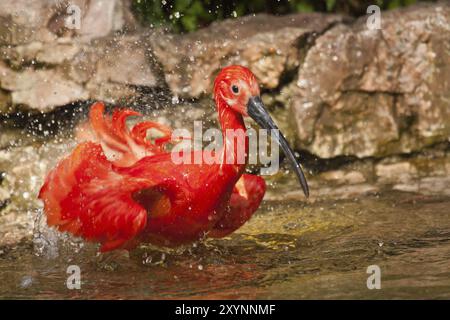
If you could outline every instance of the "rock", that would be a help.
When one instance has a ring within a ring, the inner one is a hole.
[[[358,171],[354,171],[354,170],[346,172],[345,170],[330,170],[332,171],[327,171],[321,174],[321,178],[325,179],[324,180],[333,182],[337,184],[357,184],[362,183],[366,181],[366,179],[362,173]]]
[[[6,188],[2,187],[2,181],[4,178],[5,173],[4,172],[0,172],[0,210],[4,208],[10,198],[10,190],[9,192]]]
[[[399,139],[399,131],[393,114],[391,113],[393,98],[382,94],[374,94],[374,95],[355,93],[345,93],[340,98],[332,107],[322,106],[318,120],[314,123],[314,139],[310,148],[311,152],[324,158],[334,157],[342,155],[355,155],[359,157],[367,157],[376,154],[387,144],[391,141]],[[308,127],[302,125],[302,128],[298,131],[303,133]]]
[[[392,188],[394,190],[406,192],[415,192],[415,193],[419,192],[420,188],[419,185],[420,185],[419,181],[409,181],[406,183],[398,183],[393,185]]]
[[[136,101],[138,93],[135,89],[128,86],[115,83],[101,83],[103,84],[89,82],[86,86],[86,88],[89,92],[89,96],[94,100],[103,101],[109,103],[116,104],[129,105]]]
[[[19,45],[33,42],[35,41],[44,43],[53,42],[59,37],[76,37],[83,41],[89,41],[92,39],[102,37],[107,35],[114,31],[125,29],[132,30],[136,28],[136,23],[130,12],[130,1],[126,0],[97,0],[93,1],[85,0],[75,0],[71,1],[57,0],[43,0],[37,1],[15,0],[2,0],[2,4],[0,8],[0,45]],[[66,27],[66,19],[73,14],[69,10],[69,5],[78,7],[80,10],[80,29],[71,29]]]
[[[32,42],[27,44],[4,48],[0,53],[3,60],[16,69],[21,69],[23,65],[45,64],[56,65],[72,59],[79,50],[79,46],[69,42],[59,42],[47,44],[40,42]]]
[[[447,160],[445,164],[445,167],[447,175],[450,176],[450,156],[447,156],[447,157],[446,161]]]
[[[409,162],[405,161],[404,162],[386,163],[380,163],[375,166],[375,171],[379,181],[385,183],[411,180],[417,177],[417,168]]]
[[[333,199],[348,199],[357,197],[361,197],[370,194],[374,194],[380,191],[379,186],[370,184],[362,183],[363,184],[348,185],[344,185],[329,187],[323,186],[323,185],[315,189],[315,193],[311,194],[307,201],[309,203],[313,203],[317,201]],[[270,201],[278,200],[279,201],[284,201],[304,199],[302,191],[297,188],[292,188],[291,190],[284,193],[274,192],[268,192],[264,199]]]
[[[125,0],[105,0],[89,1],[85,0],[81,2],[80,8],[86,8],[83,12],[81,26],[80,30],[77,30],[77,33],[83,41],[88,41],[92,39],[106,36],[114,31],[118,31],[123,29],[132,30],[136,29],[136,23],[130,11],[130,5],[131,1]]]
[[[6,205],[6,201],[10,198],[10,194],[8,190],[5,189],[0,187],[0,209],[4,207]]]
[[[334,24],[344,20],[343,16],[316,14],[297,14],[278,17],[261,14],[214,23],[210,27],[185,35],[177,35],[156,33],[149,38],[156,56],[163,67],[166,81],[174,94],[183,97],[197,97],[211,92],[214,77],[221,67],[232,64],[239,64],[249,67],[255,74],[264,88],[272,89],[278,87],[282,76],[298,67],[300,51],[310,43],[315,35],[322,32]]]
[[[50,8],[55,2],[50,0],[37,1],[15,0],[3,0],[0,9],[0,24],[2,27],[0,30],[0,45],[14,45],[37,41],[48,42],[54,40],[57,36],[45,27],[49,20],[51,19],[53,12]]]
[[[422,178],[420,181],[419,187],[419,191],[423,194],[436,194],[450,196],[450,177],[446,176],[448,177],[430,177]]]
[[[0,24],[2,28],[0,32],[0,113],[15,113],[18,108],[28,111],[48,112],[61,106],[90,99],[116,103],[120,101],[133,101],[139,98],[139,88],[145,89],[164,86],[154,71],[154,62],[146,42],[141,41],[141,34],[131,34],[123,31],[136,31],[136,23],[130,11],[130,1],[126,0],[102,1],[75,0],[70,2],[49,0],[37,1],[32,4],[19,0],[15,1],[5,0],[0,9]],[[66,27],[69,6],[80,9],[81,17],[80,29],[71,29]],[[119,35],[116,31],[122,31]]]
[[[35,111],[48,112],[57,107],[71,103],[90,99],[116,103],[120,101],[135,100],[139,98],[138,88],[151,88],[164,86],[155,71],[154,60],[148,48],[139,35],[129,36],[125,35],[120,37],[108,37],[97,41],[93,44],[85,44],[78,42],[48,44],[36,43],[21,46],[17,46],[7,54],[9,63],[25,71],[16,71],[5,63],[0,62],[0,110],[9,111],[9,104],[13,105],[12,112],[17,106]],[[34,68],[33,65],[48,64],[48,68]],[[24,67],[30,62],[31,66]]]
[[[12,91],[11,98],[13,105],[21,106],[24,105],[31,109],[44,112],[51,110],[56,106],[62,106],[80,100],[85,100],[89,98],[88,92],[82,87],[73,81],[66,78],[61,74],[53,70],[34,70],[30,69],[25,71],[16,73],[12,73],[10,77],[3,79],[1,84],[3,88]]]
[[[378,157],[415,151],[429,145],[448,140],[450,136],[450,42],[450,4],[442,2],[434,5],[413,6],[407,9],[389,11],[382,14],[382,30],[367,30],[365,16],[351,25],[338,25],[316,39],[315,43],[307,53],[299,69],[297,81],[282,90],[281,96],[293,112],[298,133],[297,146],[323,158],[331,158],[341,156]]]
[[[48,45],[44,47],[36,53],[35,61],[45,64],[53,64],[55,65],[63,63],[65,61],[70,61],[75,55],[79,50],[79,47],[72,43],[59,43],[52,45]]]
[[[151,54],[146,48],[137,36],[132,37],[124,37],[120,39],[114,39],[100,45],[101,50],[96,50],[97,53],[102,53],[95,59],[96,71],[89,81],[89,87],[100,87],[105,83],[119,84],[127,86],[131,86],[154,87],[158,85],[157,78],[151,66],[153,62]],[[92,95],[95,95],[95,92],[91,91]]]
[[[9,93],[7,91],[0,89],[0,114],[3,113],[8,113],[11,103],[11,97]]]
[[[122,100],[134,100],[138,99],[139,93],[136,89],[138,87],[151,88],[163,86],[159,77],[155,71],[155,61],[145,42],[141,41],[140,36],[127,36],[119,38],[109,38],[96,44],[95,49],[84,48],[74,59],[81,64],[73,63],[69,66],[71,76],[78,81],[87,82],[86,87],[89,92],[91,99],[115,103]]]

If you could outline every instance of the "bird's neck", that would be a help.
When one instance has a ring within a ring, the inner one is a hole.
[[[223,102],[218,104],[219,123],[221,127],[223,139],[223,145],[222,149],[223,155],[221,163],[221,167],[227,166],[232,167],[234,171],[242,173],[246,165],[248,153],[248,138],[246,134],[246,129],[242,115],[227,106]]]

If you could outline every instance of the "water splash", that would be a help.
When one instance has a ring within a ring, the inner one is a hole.
[[[58,243],[58,234],[56,230],[48,226],[46,222],[45,215],[42,209],[38,209],[36,215],[34,222],[33,237],[33,242],[34,254],[37,256],[44,257],[50,259],[54,259],[59,256]]]

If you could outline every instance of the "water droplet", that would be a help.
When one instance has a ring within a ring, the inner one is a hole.
[[[29,288],[33,283],[33,277],[31,276],[24,276],[21,281],[20,286],[22,288]]]
[[[305,88],[307,87],[308,81],[305,79],[299,79],[297,83],[298,87],[301,88]]]
[[[145,256],[143,263],[146,264],[151,264],[152,260],[152,257],[150,256],[146,257]]]

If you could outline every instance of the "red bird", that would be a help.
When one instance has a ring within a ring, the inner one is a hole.
[[[148,121],[139,123],[129,130],[125,123],[127,117],[140,114],[128,109],[115,110],[111,116],[104,115],[104,104],[96,102],[90,109],[90,122],[98,141],[82,142],[49,173],[38,197],[43,200],[48,224],[90,241],[100,242],[102,252],[120,248],[131,249],[141,242],[145,242],[166,246],[174,246],[195,241],[205,236],[214,237],[223,237],[233,232],[245,223],[259,207],[266,189],[265,182],[261,177],[244,173],[246,163],[238,160],[240,151],[244,150],[246,160],[248,151],[248,138],[243,139],[245,146],[238,146],[239,141],[227,139],[225,132],[229,129],[246,131],[243,116],[251,116],[263,129],[277,129],[259,97],[260,93],[256,78],[250,70],[241,66],[230,66],[221,70],[214,82],[214,96],[224,139],[223,147],[218,153],[222,161],[226,158],[232,160],[209,164],[174,163],[171,152],[165,151],[165,144],[171,141],[171,130],[160,124]],[[277,133],[275,137],[293,166],[304,192],[308,196],[308,186],[302,171],[282,133]],[[152,141],[146,138],[148,129],[156,129],[164,135]],[[189,151],[191,156],[206,151]]]

